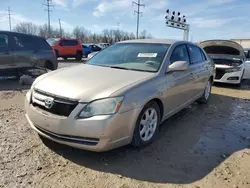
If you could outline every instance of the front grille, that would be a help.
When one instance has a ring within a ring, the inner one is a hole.
[[[238,66],[242,64],[242,61],[240,60],[226,59],[213,59],[214,63],[218,65],[223,65],[234,66]]]
[[[50,95],[46,93],[44,93],[40,91],[34,90],[32,94],[32,101],[31,101],[34,107],[40,108],[40,109],[53,114],[61,116],[65,116],[68,117],[78,104],[78,101],[76,101],[70,100],[55,96]],[[51,108],[46,107],[45,102],[46,98],[47,100],[48,98],[53,100],[53,104]]]
[[[220,79],[224,76],[225,72],[226,74],[225,69],[216,68],[216,74],[215,79]]]
[[[93,138],[89,138],[76,136],[62,135],[53,133],[49,131],[48,131],[36,126],[37,129],[41,132],[57,140],[69,142],[74,143],[80,144],[89,145],[93,146],[98,144],[99,140],[100,139]]]

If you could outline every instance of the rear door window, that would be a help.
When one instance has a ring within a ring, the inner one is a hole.
[[[39,49],[38,45],[35,40],[34,40],[32,36],[25,35],[19,34],[13,34],[13,44],[14,50],[19,50],[17,51],[26,50],[34,50]]]
[[[200,49],[201,54],[204,61],[207,60],[207,59],[203,51]]]
[[[170,60],[171,64],[177,61],[185,61],[189,63],[189,58],[187,50],[186,45],[182,44],[182,45],[177,46],[172,53]]]
[[[62,40],[61,43],[62,46],[77,46],[78,44],[79,43],[75,40]]]
[[[203,61],[203,56],[202,56],[200,48],[196,46],[192,45],[187,45],[188,47],[189,54],[190,56],[191,64],[195,64]]]
[[[8,51],[9,41],[8,36],[4,34],[0,34],[0,52],[4,52]]]
[[[52,47],[48,44],[46,40],[41,38],[38,38],[36,39],[40,49],[43,50],[52,50]]]

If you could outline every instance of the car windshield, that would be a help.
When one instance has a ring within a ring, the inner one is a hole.
[[[158,71],[164,58],[167,51],[170,45],[168,44],[143,43],[119,43],[111,46],[105,49],[99,53],[94,56],[93,58],[88,61],[88,64],[100,66],[105,66],[113,68],[117,68],[131,70],[139,71],[156,72]]]
[[[59,39],[50,38],[46,40],[48,41],[47,42],[51,45],[53,45],[57,44],[58,40]]]

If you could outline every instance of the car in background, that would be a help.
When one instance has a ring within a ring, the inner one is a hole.
[[[199,43],[199,44],[206,52],[209,56],[214,61],[216,69],[216,75],[214,81],[217,82],[225,83],[234,84],[240,85],[242,81],[245,69],[245,55],[242,46],[235,42],[228,40],[209,40]]]
[[[57,58],[61,57],[65,59],[65,60],[68,58],[74,58],[78,61],[80,61],[82,59],[83,55],[83,50],[82,45],[80,41],[75,39],[74,39],[56,38],[48,38],[47,41],[55,51],[56,55]]]
[[[89,44],[89,48],[93,51],[91,52],[98,52],[102,50],[104,48],[102,47],[97,44]]]
[[[28,69],[37,67],[38,68],[45,68],[51,70],[57,69],[58,65],[54,51],[44,38],[36,36],[24,34],[13,32],[4,31],[0,31],[0,74],[11,73],[18,74]]]
[[[213,62],[199,46],[187,41],[158,40],[152,39],[147,40],[135,40],[119,42],[98,53],[85,64],[60,70],[54,73],[47,73],[36,79],[26,96],[25,101],[26,117],[31,127],[41,136],[56,142],[78,148],[94,151],[105,151],[131,143],[137,147],[142,147],[147,145],[157,138],[159,131],[159,125],[165,120],[195,101],[202,103],[207,103],[209,99],[214,77],[214,66]]]
[[[111,45],[108,43],[99,43],[98,45],[102,47],[103,48],[105,48]]]
[[[92,53],[92,51],[90,47],[88,47],[90,46],[86,44],[82,44],[83,52],[83,56],[87,58],[90,53]]]
[[[246,79],[250,79],[250,48],[246,48],[248,49],[244,49],[245,54],[246,58],[245,66],[245,70],[243,78]]]

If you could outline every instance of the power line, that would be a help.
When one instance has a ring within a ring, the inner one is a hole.
[[[48,15],[48,33],[49,37],[48,35],[49,38],[51,36],[51,32],[50,19],[50,13],[52,12],[51,7],[55,7],[52,5],[52,0],[45,0],[48,2],[46,4],[42,4],[46,7],[45,11],[47,11]]]
[[[8,14],[9,24],[10,32],[12,28],[11,27],[11,18],[12,20],[11,16],[14,15],[12,13],[12,9],[11,11],[10,7],[8,7]]]
[[[133,0],[132,5],[134,5],[134,3],[137,7],[137,12],[136,10],[133,12],[137,14],[137,30],[136,35],[138,40],[139,32],[139,24],[140,14],[141,16],[142,12],[140,12],[140,7],[145,7],[145,5],[143,4],[141,4],[140,0],[137,1],[139,2],[134,2]]]

